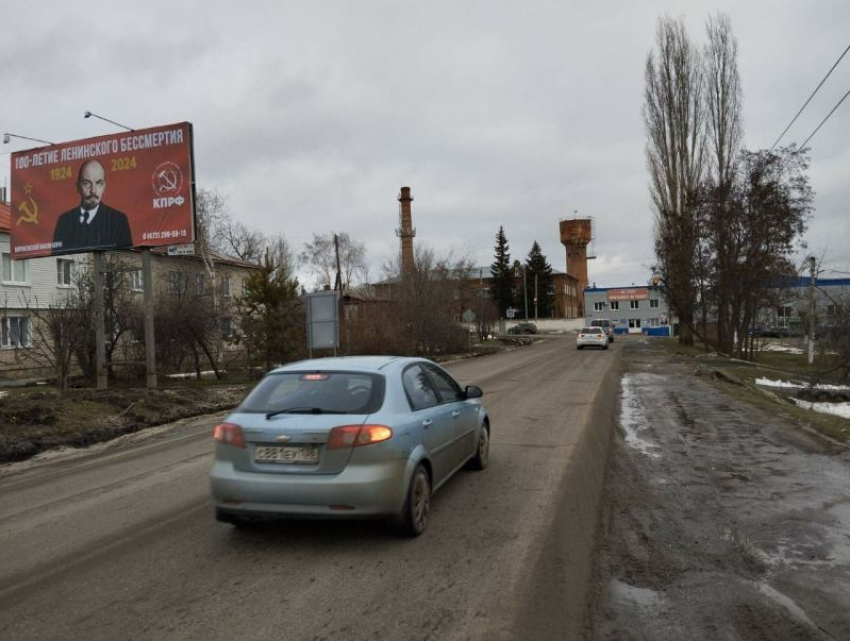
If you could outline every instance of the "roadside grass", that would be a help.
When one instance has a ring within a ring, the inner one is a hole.
[[[817,412],[793,405],[789,399],[795,394],[793,390],[764,390],[755,386],[755,379],[762,378],[808,383],[841,383],[833,373],[836,365],[835,358],[817,353],[813,365],[807,363],[807,355],[782,352],[762,351],[757,353],[756,360],[752,362],[733,359],[706,352],[703,345],[681,346],[675,338],[661,338],[662,346],[669,354],[692,358],[710,369],[723,374],[710,379],[713,385],[736,398],[825,435],[842,443],[850,443],[850,420],[837,416]],[[732,384],[736,380],[741,384]]]
[[[793,405],[780,394],[771,395],[748,385],[735,385],[714,377],[711,382],[714,386],[726,393],[742,401],[755,406],[779,417],[810,429],[842,443],[850,444],[850,420],[837,416],[817,412]]]
[[[72,388],[61,394],[50,385],[0,388],[0,464],[27,459],[49,449],[64,447],[85,447],[145,428],[230,409],[237,406],[265,371],[229,371],[221,381],[213,376],[200,378],[173,378],[159,376],[157,389],[148,389],[126,381],[118,381],[105,391],[85,387]],[[495,353],[509,347],[531,344],[533,339],[522,337],[472,343],[468,352],[433,359],[443,361]]]
[[[227,383],[227,385],[181,385],[154,389],[136,388],[113,388],[105,390],[83,389],[71,389],[62,394],[48,387],[8,389],[0,398],[0,463],[23,460],[48,449],[64,446],[83,447],[152,426],[228,409],[238,404],[252,385]]]

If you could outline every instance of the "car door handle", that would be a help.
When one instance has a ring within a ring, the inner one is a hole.
[[[433,421],[429,419],[426,419],[422,421],[422,426],[425,428],[427,428],[431,426],[433,422]]]
[[[453,418],[457,418],[461,414],[460,410],[454,410],[451,415],[452,415]]]

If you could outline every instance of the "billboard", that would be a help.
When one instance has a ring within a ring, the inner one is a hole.
[[[189,122],[175,124],[75,141],[13,153],[11,161],[11,257],[18,259],[101,250],[190,243],[194,241],[194,223],[192,127]]]
[[[645,300],[649,298],[649,288],[621,288],[619,289],[612,289],[608,291],[607,297],[609,301],[632,300]]]

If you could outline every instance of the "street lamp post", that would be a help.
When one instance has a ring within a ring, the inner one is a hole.
[[[56,144],[48,141],[19,135],[10,133],[3,133],[3,143],[6,144],[10,143],[11,138],[15,138],[37,142],[44,144],[51,145]]]
[[[528,311],[527,288],[527,281],[526,266],[519,263],[519,261],[515,261],[514,266],[514,273],[515,277],[519,277],[519,269],[522,268],[523,280],[523,291],[524,313],[524,320],[528,322]]]
[[[132,128],[93,113],[87,110],[84,114],[84,118],[94,117],[117,126],[128,130],[129,131],[136,131]]]

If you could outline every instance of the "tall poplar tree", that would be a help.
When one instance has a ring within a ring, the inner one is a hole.
[[[492,290],[493,297],[498,307],[500,316],[506,316],[506,311],[512,304],[514,296],[513,287],[514,278],[510,260],[509,245],[503,227],[500,226],[496,239],[494,259],[490,269],[492,280]]]

